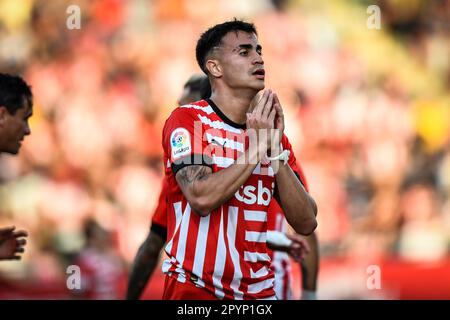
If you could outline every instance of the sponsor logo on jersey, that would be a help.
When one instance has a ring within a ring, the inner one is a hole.
[[[176,128],[172,133],[170,138],[172,154],[172,157],[174,160],[186,155],[190,154],[192,150],[189,132],[184,128]]]
[[[258,187],[251,185],[242,186],[235,194],[236,199],[248,205],[256,204],[261,205],[268,206],[272,198],[272,194],[274,185],[272,183],[272,190],[263,186],[263,182],[260,180],[258,180]]]

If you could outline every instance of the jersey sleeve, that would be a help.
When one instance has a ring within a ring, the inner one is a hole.
[[[174,175],[181,169],[190,165],[203,165],[212,167],[211,153],[208,147],[207,140],[203,138],[203,127],[201,121],[196,117],[195,110],[184,108],[178,108],[172,112],[166,122],[163,131],[163,147],[166,158],[169,160],[172,171]]]
[[[282,140],[282,144],[283,150],[288,150],[290,151],[290,155],[288,163],[291,168],[297,176],[302,184],[304,186],[305,190],[309,192],[309,190],[306,178],[300,164],[298,163],[292,148],[292,146],[289,141],[286,135],[283,135]]]
[[[167,179],[168,178],[164,178],[162,184],[161,190],[157,206],[154,212],[152,217],[151,230],[152,231],[158,234],[161,238],[166,239],[167,235],[167,194],[169,185]]]

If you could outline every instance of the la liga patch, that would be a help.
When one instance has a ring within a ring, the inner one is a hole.
[[[192,151],[190,135],[187,129],[183,128],[177,128],[171,133],[170,140],[172,155],[172,160],[176,160],[182,157],[182,156],[189,155]]]

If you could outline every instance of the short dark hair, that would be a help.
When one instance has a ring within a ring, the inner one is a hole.
[[[202,99],[206,99],[210,98],[211,94],[211,87],[210,82],[208,77],[206,77],[202,79],[200,85],[200,95]]]
[[[23,107],[24,99],[30,108],[32,107],[32,102],[33,98],[32,96],[31,87],[19,76],[15,76],[7,74],[0,74],[0,106],[4,106],[12,116],[15,114],[17,110]]]
[[[210,97],[211,95],[211,88],[210,83],[208,77],[207,77],[203,75],[197,75],[199,76],[194,76],[189,79],[184,86],[186,88],[190,88],[188,89],[192,92],[199,92],[201,99],[206,99]]]
[[[199,65],[202,70],[205,74],[208,74],[205,64],[206,57],[211,51],[215,47],[219,46],[223,37],[230,32],[235,31],[233,32],[243,31],[249,33],[253,33],[257,35],[256,28],[254,24],[235,19],[232,21],[228,21],[214,26],[210,28],[201,35],[197,43],[196,48],[196,58]]]

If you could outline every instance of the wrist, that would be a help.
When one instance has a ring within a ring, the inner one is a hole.
[[[279,161],[283,161],[283,165],[285,165],[288,163],[290,155],[290,151],[288,150],[284,150],[274,154],[276,155],[271,154],[271,157],[266,157],[266,160],[271,162],[273,166],[274,165],[279,165]]]

